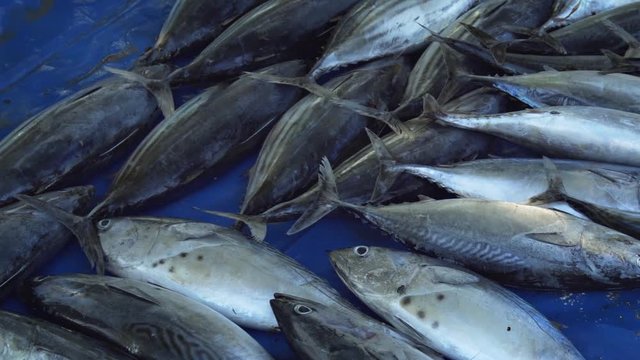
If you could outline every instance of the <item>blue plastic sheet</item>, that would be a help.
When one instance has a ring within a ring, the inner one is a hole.
[[[72,93],[107,76],[101,65],[128,68],[143,51],[152,44],[173,3],[169,0],[108,0],[0,0],[0,138],[32,115]],[[541,293],[515,291],[556,323],[587,359],[637,359],[640,346],[640,291],[577,293]],[[335,213],[298,237],[284,235],[291,223],[270,225],[267,241],[327,279],[343,294],[357,303],[332,271],[326,254],[329,250],[362,244],[398,247],[389,237],[343,213]],[[214,177],[200,181],[189,188],[185,195],[176,201],[145,211],[145,215],[176,217],[227,224],[231,222],[208,216],[193,209],[194,206],[232,212],[237,211],[247,182],[246,173],[255,159],[254,155],[221,171]],[[90,267],[76,244],[70,244],[38,273],[51,274],[78,272],[91,273]],[[248,331],[278,359],[295,359],[282,335]],[[90,183],[96,186],[99,197],[104,194],[111,179],[122,164],[123,159],[110,167],[76,180],[77,185]],[[27,309],[14,298],[2,303],[2,308],[28,314]],[[471,331],[466,336],[475,336]]]

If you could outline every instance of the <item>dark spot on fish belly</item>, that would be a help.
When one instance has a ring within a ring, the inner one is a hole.
[[[509,325],[507,328],[508,333],[509,332],[511,331],[511,327]]]
[[[445,295],[443,294],[438,294],[437,296],[437,300],[439,301],[443,301],[445,297]]]
[[[181,254],[180,252],[180,257],[184,258],[188,256],[188,254],[184,252],[182,252]]]
[[[197,258],[198,261],[202,261],[203,260],[203,256],[202,255],[198,255]]]
[[[432,326],[433,329],[437,329],[439,327],[439,323],[440,322],[436,321],[434,322],[433,322],[431,326]]]
[[[159,264],[161,264],[161,265],[165,263],[165,261],[166,260],[163,259],[159,260]]]
[[[172,265],[169,269],[169,272],[172,273],[176,270],[175,269]]]
[[[407,296],[408,297],[403,297],[401,301],[401,304],[407,306],[405,305],[409,305],[411,302],[411,297]]]
[[[397,293],[402,295],[403,294],[406,292],[406,288],[405,285],[401,285],[401,286],[397,288]]]
[[[561,113],[557,111],[551,111],[550,114],[554,115],[558,115]]]
[[[417,313],[417,315],[420,319],[424,319],[426,316],[426,315],[425,311],[421,310],[420,309]]]
[[[152,263],[152,267],[154,268],[157,267],[158,263],[157,262],[153,262],[155,263]]]

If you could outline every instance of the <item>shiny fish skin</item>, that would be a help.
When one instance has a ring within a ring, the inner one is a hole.
[[[71,275],[39,277],[31,282],[29,302],[39,311],[54,319],[101,338],[126,349],[140,359],[168,360],[177,359],[189,360],[204,359],[272,359],[270,355],[247,333],[225,317],[204,305],[172,291],[156,286],[132,280],[112,277],[79,274]]]
[[[84,90],[54,105],[28,120],[0,141],[0,205],[13,201],[12,196],[21,193],[40,193],[57,184],[71,175],[108,160],[128,144],[142,136],[155,124],[157,117],[157,104],[155,98],[141,85],[116,79],[111,79]],[[141,71],[147,77],[162,77],[169,69],[163,65],[158,65]]]
[[[329,163],[324,159],[320,171],[322,193],[318,197],[318,201],[304,213],[287,233],[294,234],[308,227],[336,208],[341,207],[353,212],[408,246],[428,254],[453,261],[510,286],[543,289],[615,289],[640,286],[640,241],[624,234],[583,219],[561,212],[539,207],[506,202],[475,199],[424,200],[417,202],[374,207],[350,204],[340,200],[333,173]]]
[[[542,159],[483,159],[446,166],[432,166],[405,164],[392,165],[390,171],[401,171],[421,177],[433,182],[453,193],[463,197],[524,203],[547,190],[548,182]],[[619,166],[609,164],[567,160],[554,160],[553,162],[558,168],[568,194],[573,197],[604,206],[627,210],[640,211],[640,168]],[[553,207],[564,211],[571,210],[566,203],[553,203]]]
[[[532,359],[557,360],[584,359],[573,345],[541,314],[518,296],[494,283],[470,271],[454,265],[418,254],[382,248],[371,248],[361,246],[351,249],[338,250],[331,253],[332,264],[343,281],[356,295],[379,315],[397,328],[452,359],[469,360]]]
[[[296,88],[272,84],[242,77],[228,86],[216,86],[197,96],[182,106],[172,115],[158,124],[131,155],[116,177],[106,198],[92,213],[103,213],[112,214],[131,207],[139,206],[149,200],[168,193],[188,183],[220,163],[238,158],[257,145],[267,132],[264,127],[282,114],[302,96],[302,91]],[[306,65],[300,61],[290,61],[265,68],[260,72],[271,73],[286,76],[302,76],[306,71]]]
[[[0,248],[4,249],[0,253],[0,299],[10,292],[35,270],[56,255],[69,240],[73,239],[73,235],[53,218],[22,203],[18,203],[0,208]],[[36,198],[50,203],[67,211],[78,213],[85,213],[93,204],[93,198],[94,192],[92,187],[75,187],[55,192],[51,192],[40,195]]]
[[[554,9],[551,19],[546,22],[540,29],[549,30],[560,26],[564,26],[587,17],[622,6],[636,2],[638,0],[555,0]]]
[[[462,131],[449,127],[443,127],[426,123],[418,118],[407,122],[413,133],[410,137],[391,133],[383,137],[382,141],[398,161],[426,164],[445,164],[485,155],[489,151],[490,139],[472,132]],[[356,204],[363,204],[370,200],[379,171],[379,162],[370,144],[339,165],[335,170],[339,191],[344,200]],[[507,109],[509,101],[507,97],[489,89],[482,89],[468,94],[445,105],[446,108],[461,112],[484,113],[488,114],[502,112]],[[267,221],[279,221],[290,220],[301,214],[316,199],[319,189],[317,183],[307,191],[294,199],[277,205],[261,214]],[[420,184],[409,176],[401,176],[392,191],[399,195],[406,194],[419,188]],[[448,151],[439,151],[446,148]]]
[[[274,330],[278,326],[268,302],[276,292],[288,293],[333,305],[346,304],[328,284],[291,258],[266,245],[248,239],[235,230],[206,223],[196,223],[185,220],[144,218],[115,218],[98,221],[97,225],[101,242],[108,260],[107,269],[118,276],[149,282],[175,291],[204,303],[241,326],[264,330]]]
[[[377,122],[314,95],[308,95],[293,106],[278,120],[264,142],[255,164],[252,168],[242,208],[243,214],[258,214],[281,202],[289,200],[310,185],[316,177],[318,164],[322,156],[328,156],[334,161],[342,161],[366,144],[367,139],[364,127],[380,128]],[[406,84],[409,66],[403,59],[378,61],[348,73],[329,82],[326,86],[338,96],[366,105],[373,103],[377,106],[395,107],[399,99],[398,93]]]
[[[598,205],[577,199],[574,197],[569,197],[565,199],[571,207],[583,213],[595,222],[626,234],[640,240],[640,211],[623,210],[615,208]]]
[[[269,0],[239,18],[202,51],[190,64],[172,73],[169,79],[173,84],[203,80],[216,77],[235,75],[244,70],[250,70],[279,62],[294,57],[287,53],[298,46],[319,45],[315,39],[329,24],[332,19],[348,9],[359,0]]]
[[[640,115],[611,109],[583,106],[564,106],[562,107],[548,107],[496,115],[436,114],[437,119],[444,124],[491,134],[534,149],[546,155],[555,157],[604,162],[640,167]]]
[[[289,343],[294,349],[300,358],[309,360],[368,359],[442,360],[440,356],[431,353],[427,354],[417,349],[418,345],[386,325],[355,311],[348,312],[334,307],[323,305],[313,301],[282,294],[276,294],[274,299],[269,301],[279,324]]]
[[[177,0],[164,23],[156,42],[153,47],[146,51],[138,61],[142,65],[168,61],[185,52],[205,46],[216,38],[232,20],[265,1],[266,0]]]
[[[345,15],[339,24],[326,48],[325,53],[311,71],[311,76],[316,77],[340,67],[394,54],[410,52],[428,44],[428,35],[422,25],[438,33],[475,4],[478,0],[461,0],[457,1],[437,0],[363,0]]]
[[[123,352],[112,350],[106,345],[89,337],[44,321],[6,312],[0,310],[0,355],[4,359],[49,360],[85,360],[89,359],[112,360],[133,360],[136,359]]]
[[[635,2],[583,19],[572,24],[549,33],[549,35],[558,41],[569,55],[584,55],[589,54],[600,55],[603,48],[616,52],[626,50],[628,44],[619,37],[615,36],[603,21],[608,20],[620,26],[636,38],[640,37],[640,2]],[[542,43],[536,39],[531,40],[514,42],[509,47],[510,52],[548,54],[557,52],[547,45]]]
[[[611,74],[602,74],[597,71],[545,71],[534,74],[498,77],[467,75],[459,75],[463,78],[496,88],[514,97],[533,108],[538,108],[548,106],[594,106],[636,113],[640,113],[640,78],[632,75],[615,73]]]
[[[505,25],[515,25],[530,28],[538,26],[549,17],[551,0],[485,0],[462,16],[439,35],[459,40],[472,41],[472,36],[459,24],[463,23],[477,27],[492,35],[501,41],[514,40],[513,34],[504,31]],[[447,80],[447,69],[440,43],[432,42],[422,55],[414,67],[410,76],[408,85],[404,95],[401,107],[414,103],[421,105],[421,99],[426,93],[438,97]]]

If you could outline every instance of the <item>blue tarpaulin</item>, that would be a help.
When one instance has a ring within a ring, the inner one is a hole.
[[[128,68],[145,49],[152,45],[173,3],[169,0],[0,0],[0,138],[37,112],[80,89],[108,76],[102,66],[106,64],[120,68]],[[640,346],[640,291],[592,292],[541,292],[515,291],[550,319],[556,323],[587,359],[637,359]],[[357,303],[333,272],[326,255],[329,250],[362,244],[399,247],[391,238],[344,213],[335,213],[307,231],[295,236],[284,235],[291,223],[270,225],[267,241],[328,280],[343,294]],[[177,200],[137,214],[185,218],[228,225],[232,222],[211,217],[193,209],[197,207],[237,212],[248,180],[246,174],[255,159],[255,154],[220,171],[213,176],[190,187],[184,196]],[[70,244],[37,274],[56,274],[74,272],[91,273],[90,267],[77,244]],[[248,331],[278,359],[295,359],[282,335]],[[109,183],[122,164],[122,158],[119,162],[76,180],[77,185],[90,183],[96,186],[98,196],[104,195]],[[3,309],[25,313],[29,311],[14,298],[2,303]]]

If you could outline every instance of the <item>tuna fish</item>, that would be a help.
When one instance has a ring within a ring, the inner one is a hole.
[[[417,250],[450,260],[511,286],[544,289],[614,289],[640,286],[640,241],[629,236],[594,223],[565,213],[539,207],[506,202],[475,199],[424,200],[417,202],[374,207],[349,204],[339,199],[334,176],[329,163],[325,159],[320,170],[321,192],[316,203],[307,210],[288,232],[293,234],[307,227],[335,208],[342,207],[362,217],[403,243]]]
[[[315,95],[308,95],[285,113],[276,124],[266,139],[251,173],[242,209],[244,214],[257,214],[283,201],[289,200],[310,185],[315,176],[319,159],[323,156],[328,156],[334,161],[342,161],[365,145],[366,141],[365,127],[374,125],[370,119]],[[398,100],[398,90],[404,88],[409,68],[403,59],[377,62],[334,79],[326,86],[335,96],[366,105],[374,104],[385,107],[396,107]]]
[[[453,2],[444,0],[363,0],[347,13],[340,22],[329,43],[324,54],[311,71],[311,76],[316,78],[336,68],[394,54],[411,52],[427,45],[428,41],[423,26],[428,28],[435,32],[439,32],[460,16],[470,9],[478,1],[474,0],[461,0]]]
[[[46,191],[77,173],[107,161],[128,145],[134,143],[146,134],[157,121],[157,104],[152,94],[137,82],[131,82],[120,79],[110,79],[86,89],[52,106],[25,122],[0,141],[0,204],[11,202],[14,195],[22,193],[36,194]],[[168,69],[165,65],[159,65],[139,71],[146,76],[162,78]]]
[[[33,280],[27,294],[27,299],[37,310],[58,321],[122,347],[140,359],[272,359],[270,355],[247,333],[222,315],[202,304],[172,291],[138,281],[111,277],[78,274],[74,275],[40,277]]]
[[[388,326],[355,311],[347,311],[290,295],[275,294],[275,298],[270,303],[279,324],[289,343],[301,358],[314,360],[345,359],[388,359],[425,360],[442,358],[428,349],[419,350],[417,344],[401,335]]]
[[[231,23],[238,17],[266,0],[177,0],[162,28],[155,44],[139,60],[139,64],[149,64],[168,61],[184,53],[204,47],[212,41]]]
[[[140,144],[117,175],[105,200],[93,210],[91,215],[116,213],[128,208],[141,205],[152,199],[165,194],[190,182],[220,163],[236,159],[260,143],[267,128],[302,96],[302,91],[296,88],[262,82],[244,76],[231,84],[215,86],[192,99],[159,124]],[[302,75],[306,70],[304,63],[300,61],[291,61],[265,68],[260,72],[289,76]]]
[[[2,357],[6,359],[68,360],[83,360],[90,359],[113,360],[132,360],[136,359],[123,352],[113,350],[107,345],[86,336],[47,322],[7,312],[0,311],[0,327],[2,331],[0,335],[0,345]]]
[[[36,269],[56,255],[73,236],[65,227],[50,216],[23,203],[18,203],[0,208],[0,246],[3,250],[0,254],[0,299],[17,286]],[[89,210],[93,202],[93,187],[77,187],[60,191],[47,193],[38,196],[37,198],[73,213],[82,214]]]
[[[571,343],[540,313],[519,297],[489,280],[458,266],[422,255],[389,249],[359,246],[352,249],[338,250],[330,253],[332,264],[343,281],[359,298],[380,316],[401,331],[452,359],[474,360],[525,359],[567,359],[578,360],[583,358]]]
[[[297,56],[292,54],[293,49],[300,53],[300,47],[309,46],[318,48],[321,46],[313,39],[318,36],[328,27],[331,20],[347,10],[360,0],[269,0],[239,18],[202,51],[190,64],[173,72],[168,80],[174,84],[235,75],[245,70],[250,70],[273,64]]]

